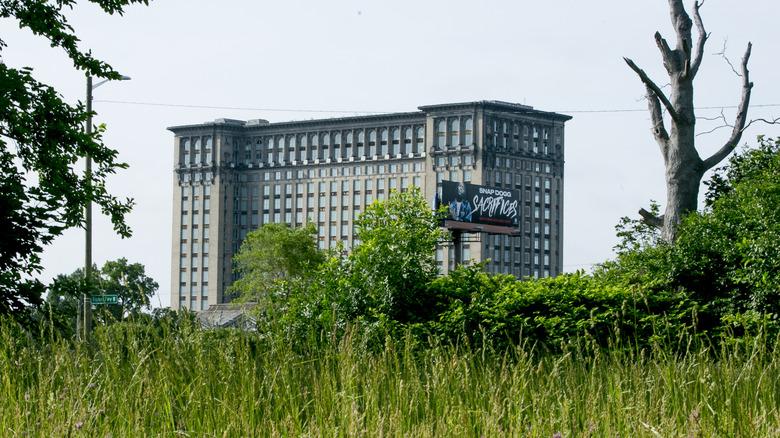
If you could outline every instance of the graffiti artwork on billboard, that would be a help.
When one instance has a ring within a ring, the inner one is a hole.
[[[466,222],[509,227],[517,227],[519,222],[519,192],[514,190],[473,185],[460,182],[442,181],[442,202],[448,209],[448,215],[451,220],[461,222]]]

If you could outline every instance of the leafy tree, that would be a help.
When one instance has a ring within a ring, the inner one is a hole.
[[[670,246],[661,240],[640,245],[630,243],[642,240],[646,229],[639,227],[624,229],[627,234],[615,260],[604,264],[593,273],[604,281],[619,282],[642,286],[647,292],[657,293],[682,290],[705,307],[700,319],[702,328],[714,327],[721,323],[723,317],[750,311],[780,314],[780,201],[780,145],[777,140],[770,140],[759,137],[759,147],[744,150],[730,158],[729,165],[717,171],[708,183],[707,206],[704,211],[689,214],[678,227],[676,244]]]
[[[256,231],[248,233],[239,251],[233,258],[236,265],[235,271],[242,275],[231,287],[229,292],[240,295],[242,302],[263,302],[273,291],[285,295],[292,282],[301,281],[311,281],[318,267],[326,260],[324,252],[318,249],[316,238],[317,234],[316,227],[311,223],[306,226],[293,229],[287,224],[270,224],[265,225]]]
[[[121,258],[115,261],[107,261],[99,271],[98,292],[105,295],[118,295],[118,304],[107,304],[106,308],[118,319],[125,315],[142,313],[142,311],[151,309],[151,300],[160,285],[145,274],[145,267],[140,263],[128,264],[127,258]]]
[[[439,221],[440,214],[433,211],[418,189],[413,188],[405,192],[393,192],[385,202],[375,201],[361,214],[356,222],[356,233],[360,243],[354,247],[350,255],[342,260],[346,265],[332,273],[339,277],[338,286],[346,295],[347,313],[351,318],[364,317],[370,320],[390,320],[402,323],[426,320],[431,308],[427,285],[439,274],[435,259],[437,244],[447,240],[447,233],[440,228]]]
[[[86,285],[82,267],[68,275],[60,274],[53,281],[49,288],[43,313],[42,318],[46,318],[50,312],[69,322],[63,324],[75,328],[76,311],[81,293],[88,288],[92,289],[92,295],[117,295],[117,304],[101,304],[97,310],[103,310],[109,313],[97,311],[97,317],[103,314],[104,322],[108,324],[112,320],[121,320],[128,315],[138,315],[144,310],[151,310],[151,299],[159,287],[157,282],[146,276],[144,266],[139,263],[128,263],[127,258],[121,258],[115,261],[107,261],[102,268],[93,267],[90,285]]]
[[[438,214],[433,212],[419,190],[411,189],[406,192],[395,192],[385,201],[374,201],[356,221],[356,235],[360,242],[349,252],[338,249],[334,250],[312,275],[313,281],[289,283],[285,297],[275,301],[275,314],[269,318],[260,318],[260,329],[274,335],[281,335],[294,342],[308,339],[318,341],[324,333],[327,339],[338,339],[350,325],[369,334],[366,339],[383,339],[384,334],[393,334],[395,327],[427,321],[436,315],[438,298],[431,294],[428,286],[438,274],[435,258],[436,246],[446,238],[446,233],[439,228]]]
[[[731,159],[728,167],[716,173],[709,185],[708,209],[683,221],[674,253],[673,273],[676,284],[694,292],[698,299],[711,305],[719,314],[751,311],[780,313],[780,145],[778,141],[759,138],[759,148],[745,150]]]
[[[655,38],[663,59],[663,63],[669,77],[669,96],[641,69],[630,59],[624,58],[628,65],[639,77],[645,86],[654,137],[659,146],[666,167],[667,205],[663,217],[641,209],[640,213],[646,223],[661,230],[663,239],[670,244],[676,240],[676,228],[685,215],[697,210],[699,186],[704,174],[728,156],[738,144],[746,124],[748,107],[752,88],[747,67],[752,47],[749,43],[741,63],[742,94],[731,135],[719,149],[709,157],[702,159],[695,146],[695,127],[696,119],[693,102],[693,82],[697,74],[703,58],[705,44],[708,37],[699,12],[699,2],[694,2],[692,21],[680,0],[669,0],[671,21],[677,35],[677,45],[673,50],[657,31]],[[665,111],[669,116],[671,130],[667,131],[663,115]],[[695,47],[691,32],[695,22],[698,36]]]
[[[53,88],[37,81],[29,68],[13,68],[0,60],[0,229],[4,230],[0,235],[0,314],[12,314],[22,321],[28,316],[27,305],[40,304],[45,286],[32,276],[41,270],[40,256],[41,250],[65,229],[82,225],[84,221],[84,205],[95,202],[112,220],[115,229],[121,236],[130,236],[130,231],[123,219],[132,206],[132,200],[120,200],[108,193],[105,185],[107,176],[127,166],[117,161],[117,152],[102,144],[100,128],[88,136],[82,128],[89,116],[83,104],[68,105]],[[60,0],[53,2],[42,0],[0,0],[0,18],[16,21],[20,27],[29,29],[35,34],[48,39],[52,46],[61,48],[72,61],[76,69],[84,70],[86,74],[108,79],[119,79],[121,75],[105,63],[78,48],[78,39],[63,13],[75,5],[75,0]],[[148,4],[148,0],[89,0],[110,14],[123,12],[125,6],[132,3]],[[74,167],[78,160],[91,155],[95,165],[90,175],[83,174]],[[0,39],[0,51],[7,45]]]
[[[759,179],[776,165],[777,158],[780,153],[780,144],[778,139],[774,140],[758,135],[758,147],[749,149],[746,145],[741,152],[730,157],[728,165],[715,170],[710,180],[704,183],[708,188],[705,200],[707,207],[711,207],[716,200],[734,191],[735,186],[751,179]]]

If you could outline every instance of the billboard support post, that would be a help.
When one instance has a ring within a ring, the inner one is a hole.
[[[455,268],[462,265],[462,231],[459,229],[453,229],[452,232],[454,251],[454,260]]]

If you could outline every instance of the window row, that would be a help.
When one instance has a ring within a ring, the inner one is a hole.
[[[422,172],[425,168],[423,162],[419,161],[414,163],[407,162],[399,164],[375,164],[352,166],[343,166],[313,169],[281,170],[262,172],[236,172],[233,176],[232,180],[236,182],[245,183],[268,181],[296,180],[333,177],[332,178],[391,173],[389,174],[414,172],[417,173]]]
[[[473,123],[471,117],[463,119],[459,117],[451,119],[441,119],[436,122],[436,136],[435,145],[437,149],[443,149],[447,147],[465,146],[469,146],[473,144]]]
[[[502,156],[496,156],[494,168],[499,168],[504,167],[508,169],[513,169],[515,168],[519,170],[525,169],[527,171],[532,171],[538,173],[552,173],[553,167],[550,163],[534,162],[534,161],[518,159],[512,157]]]
[[[488,137],[487,138],[488,146],[499,148],[543,154],[560,153],[559,146],[556,142],[556,150],[551,150],[550,127],[541,127],[534,125],[530,125],[520,122],[494,120],[487,124]]]
[[[362,130],[332,133],[288,135],[245,141],[242,148],[235,140],[231,161],[245,165],[258,164],[287,163],[320,160],[358,159],[365,157],[407,156],[424,152],[425,131],[423,127],[407,128],[377,129]],[[231,159],[229,154],[226,159]]]

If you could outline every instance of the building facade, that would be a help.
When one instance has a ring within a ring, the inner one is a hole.
[[[260,120],[243,121],[222,119],[207,123],[168,128],[174,133],[174,168],[171,309],[203,310],[233,300],[227,289],[236,279],[231,260],[247,233],[271,222],[301,226],[312,220],[317,226],[319,246],[326,250],[341,240],[347,248],[354,245],[353,221],[372,201],[385,199],[392,191],[418,187],[431,202],[445,179],[521,191],[520,226],[514,235],[464,233],[461,260],[490,260],[486,267],[489,272],[538,277],[555,276],[563,270],[563,219],[564,124],[571,116],[535,110],[529,106],[493,101],[421,106],[417,112],[277,123]],[[454,248],[441,246],[436,256],[443,273],[454,267]]]

